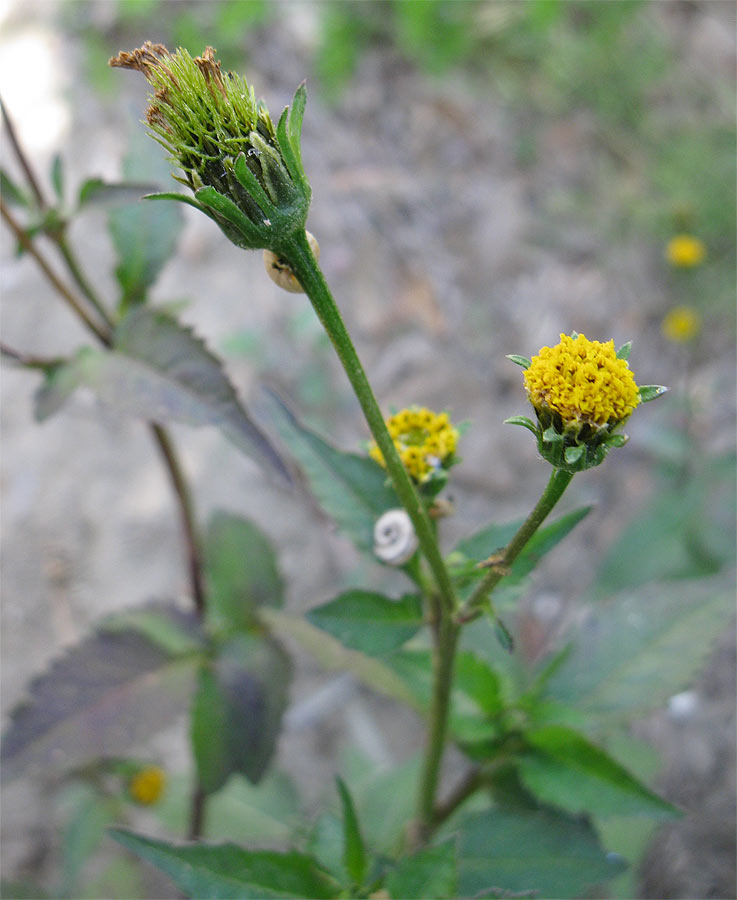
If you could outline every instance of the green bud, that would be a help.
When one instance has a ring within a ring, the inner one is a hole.
[[[172,54],[163,45],[147,42],[136,51],[119,53],[109,64],[142,72],[153,89],[146,118],[154,138],[170,152],[172,161],[181,168],[183,176],[175,178],[194,192],[194,197],[173,193],[150,195],[155,198],[176,199],[194,206],[212,218],[231,241],[242,248],[278,250],[284,239],[298,230],[304,230],[312,193],[301,163],[300,134],[306,99],[305,84],[299,85],[291,107],[286,107],[275,127],[264,103],[256,101],[253,90],[239,74],[223,73],[211,46],[195,59],[182,47]]]

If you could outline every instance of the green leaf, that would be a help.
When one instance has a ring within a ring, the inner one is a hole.
[[[559,701],[576,706],[588,714],[589,720],[626,717],[658,707],[669,697],[686,687],[705,660],[714,642],[723,631],[734,611],[734,585],[718,578],[695,582],[652,585],[633,594],[622,593],[605,606],[597,608],[585,625],[572,651],[547,683],[550,694]]]
[[[63,161],[61,155],[57,153],[53,157],[51,165],[50,176],[53,189],[59,202],[62,203],[64,199],[64,184]]]
[[[619,347],[616,354],[617,358],[624,360],[628,360],[631,352],[632,345],[632,341],[628,341]]]
[[[562,725],[550,725],[525,733],[525,740],[531,750],[524,752],[518,764],[522,783],[544,803],[557,806],[573,814],[614,815],[639,815],[664,819],[676,815],[678,811],[647,788],[603,750],[575,731]]]
[[[258,616],[275,633],[285,635],[294,640],[317,660],[322,667],[329,670],[348,671],[370,689],[415,708],[420,706],[413,692],[409,690],[403,679],[382,662],[355,651],[348,649],[326,632],[313,626],[301,616],[293,615],[271,608],[262,608]]]
[[[83,348],[74,359],[51,372],[36,395],[36,417],[40,422],[57,410],[77,386],[91,387],[101,399],[123,414],[162,424],[176,422],[197,426],[214,425],[237,447],[277,472],[285,479],[291,480],[288,470],[267,437],[250,418],[223,369],[220,361],[192,331],[164,312],[141,307],[130,312],[115,330],[113,351]]]
[[[62,871],[60,896],[69,897],[79,896],[84,866],[95,851],[103,838],[106,827],[114,822],[119,812],[114,801],[90,785],[77,781],[67,786],[60,799],[63,810],[64,824],[60,830]]]
[[[510,417],[504,420],[503,424],[513,424],[521,426],[532,432],[537,438],[538,428],[532,420],[525,416],[518,415]]]
[[[117,257],[115,275],[121,289],[120,309],[124,311],[145,301],[148,290],[155,281],[164,265],[173,254],[183,225],[182,211],[172,204],[155,204],[137,203],[111,208],[108,217],[108,227]],[[155,178],[162,172],[161,163],[145,151],[139,142],[124,159],[123,172],[126,181],[137,182]],[[88,191],[87,202],[96,194],[92,186]]]
[[[79,191],[77,202],[79,208],[118,206],[124,203],[136,203],[142,199],[144,195],[148,194],[155,189],[155,185],[150,182],[108,182],[98,177],[92,177],[83,182]]]
[[[368,861],[353,799],[342,779],[336,779],[341,802],[343,826],[343,851],[342,862],[353,888],[360,888],[364,883],[368,867]]]
[[[200,782],[207,793],[216,792],[234,772],[242,772],[254,785],[263,777],[274,753],[284,711],[287,705],[291,668],[290,659],[277,642],[266,636],[241,634],[222,645],[214,662],[206,664],[200,671],[199,684],[192,711],[191,737]]]
[[[625,864],[618,858],[613,858],[601,848],[594,832],[586,823],[544,809],[534,810],[495,808],[484,812],[468,815],[460,823],[458,849],[459,895],[464,897],[487,896],[504,896],[509,892],[533,892],[531,896],[558,898],[580,897],[593,887],[605,882],[623,870]]]
[[[115,613],[101,623],[100,630],[105,632],[116,633],[128,631],[138,633],[173,656],[196,652],[204,648],[205,642],[201,625],[195,612],[184,611],[172,603],[157,601],[144,606]]]
[[[273,549],[264,534],[252,523],[233,514],[217,510],[210,520],[204,545],[205,569],[209,584],[208,614],[213,616],[228,628],[245,628],[251,621],[255,610],[262,605],[282,607],[284,589]]]
[[[72,648],[45,673],[30,683],[28,700],[13,711],[2,743],[2,778],[8,780],[25,773],[65,771],[88,763],[96,758],[121,755],[128,748],[168,725],[185,709],[191,695],[197,654],[173,655],[138,633],[100,631]]]
[[[331,898],[337,896],[338,888],[331,878],[320,869],[312,857],[295,852],[250,851],[231,844],[211,845],[177,845],[139,835],[124,829],[113,829],[108,833],[118,842],[171,877],[174,882],[188,897],[205,900],[264,900],[285,898]]]
[[[12,206],[30,207],[31,203],[30,197],[14,182],[4,169],[0,168],[0,194],[5,202]]]
[[[513,354],[507,354],[506,358],[525,369],[527,369],[531,366],[531,362],[530,358],[521,355]]]
[[[272,415],[280,435],[304,472],[310,488],[322,507],[348,535],[359,549],[373,553],[373,531],[376,520],[386,511],[400,505],[393,490],[387,485],[385,471],[370,458],[340,451],[323,441],[318,435],[301,425],[278,397],[270,393]]]
[[[454,689],[462,693],[474,703],[480,711],[488,716],[493,716],[500,712],[503,706],[499,678],[495,671],[483,660],[470,651],[463,651],[457,654],[454,679]]]
[[[416,634],[423,624],[422,600],[418,595],[406,595],[395,601],[378,593],[360,590],[350,590],[340,595],[333,600],[308,612],[306,617],[311,623],[333,635],[345,646],[372,656],[382,656],[395,650]]]
[[[644,385],[639,387],[640,396],[643,403],[648,402],[662,395],[668,391],[667,387],[659,385]]]
[[[401,858],[394,869],[390,871],[386,881],[386,887],[390,896],[407,900],[426,900],[430,897],[440,900],[457,896],[456,891],[457,877],[454,841],[446,841],[435,846],[429,846],[412,855]]]

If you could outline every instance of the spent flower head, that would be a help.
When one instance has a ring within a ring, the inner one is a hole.
[[[544,347],[531,360],[517,356],[509,357],[524,367],[524,382],[528,397],[535,411],[537,424],[524,417],[515,417],[507,421],[527,427],[536,435],[541,455],[555,466],[569,472],[576,472],[600,464],[610,449],[624,444],[628,438],[619,430],[639,404],[663,393],[666,389],[659,386],[638,387],[627,361],[631,344],[626,344],[616,352],[613,339],[606,343],[591,340],[574,332],[570,335],[561,334],[559,343],[553,347]]]
[[[666,245],[666,258],[671,265],[677,268],[692,268],[701,264],[706,256],[706,247],[701,239],[686,233],[675,235]]]
[[[166,785],[166,774],[161,768],[154,766],[148,766],[141,769],[133,775],[128,784],[128,793],[135,802],[141,805],[154,805],[160,798]]]
[[[154,138],[170,152],[172,160],[181,168],[184,176],[177,179],[194,192],[194,198],[178,194],[153,195],[188,202],[215,220],[229,239],[240,247],[278,250],[281,240],[299,229],[304,230],[311,193],[301,162],[300,133],[306,98],[304,83],[298,88],[291,106],[286,108],[275,126],[265,105],[257,99],[243,77],[230,72],[224,73],[212,47],[207,47],[201,56],[193,58],[183,47],[172,53],[165,46],[148,42],[132,52],[122,52],[110,60],[110,66],[140,70],[153,89],[146,119]]]
[[[386,420],[387,428],[403,464],[414,482],[420,486],[432,483],[439,489],[445,481],[447,469],[456,462],[455,452],[460,431],[452,425],[446,412],[435,413],[424,407],[409,407],[398,412]],[[373,442],[369,448],[369,455],[381,465],[385,466],[384,458],[378,446]]]

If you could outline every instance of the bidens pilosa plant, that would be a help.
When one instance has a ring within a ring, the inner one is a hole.
[[[190,896],[378,897],[579,896],[622,871],[622,858],[603,849],[593,823],[607,814],[667,817],[676,811],[595,741],[595,714],[566,706],[566,678],[580,677],[566,651],[524,676],[506,616],[535,565],[587,515],[585,507],[545,523],[575,474],[599,465],[628,439],[621,429],[641,404],[663,394],[662,386],[638,387],[628,363],[630,345],[615,347],[572,332],[531,358],[511,356],[525,371],[521,382],[536,416],[509,419],[534,433],[540,455],[553,470],[539,500],[525,519],[510,526],[491,524],[447,552],[441,525],[454,506],[438,497],[453,474],[461,431],[446,413],[411,405],[385,419],[320,267],[316,243],[305,231],[312,192],[301,161],[300,138],[307,94],[303,84],[276,123],[241,76],[223,72],[211,47],[199,57],[150,43],[112,59],[110,65],[142,72],[152,89],[146,120],[153,137],[166,148],[188,193],[149,193],[147,202],[182,201],[204,212],[238,248],[264,250],[267,273],[289,291],[304,291],[328,334],[373,435],[365,455],[343,453],[302,425],[279,399],[272,401],[273,422],[295,462],[286,466],[268,436],[253,423],[216,357],[169,312],[148,307],[145,283],[131,302],[112,308],[84,278],[60,228],[53,232],[77,290],[58,291],[99,342],[71,359],[38,360],[5,348],[12,360],[43,371],[39,407],[54,410],[79,383],[148,421],[175,491],[187,554],[193,612],[160,602],[114,617],[32,689],[32,702],[16,711],[4,743],[5,762],[21,770],[28,760],[49,767],[62,755],[79,777],[99,777],[97,757],[120,756],[127,735],[101,725],[94,711],[111,685],[118,697],[143,676],[147,688],[172,690],[171,708],[188,708],[194,765],[188,835],[196,843],[208,834],[208,809],[236,775],[257,786],[270,768],[288,699],[291,662],[280,640],[287,635],[361,680],[419,711],[426,723],[422,756],[414,770],[391,784],[385,802],[402,811],[398,827],[369,828],[365,808],[342,778],[337,780],[338,811],[292,831],[293,845],[280,851],[221,844],[178,844],[118,827],[115,840],[166,872]],[[359,549],[406,576],[406,593],[396,599],[371,589],[344,591],[301,618],[283,611],[283,587],[271,546],[255,524],[231,514],[217,513],[202,530],[171,438],[163,427],[170,421],[212,424],[287,480],[296,465],[320,503]],[[130,762],[129,796],[138,804],[156,807],[165,789],[163,770]],[[25,250],[44,262],[31,237],[4,204],[3,216]],[[441,778],[441,764],[451,743],[463,759],[453,779]],[[76,718],[74,739],[62,742],[70,703]],[[92,752],[79,736],[78,721],[96,732]],[[77,692],[80,670],[103,673]],[[33,212],[48,215],[48,205],[38,188]],[[173,690],[173,673],[190,675]]]

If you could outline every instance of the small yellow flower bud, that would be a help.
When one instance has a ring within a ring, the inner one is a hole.
[[[151,805],[156,803],[160,798],[165,787],[166,779],[165,773],[160,767],[148,766],[138,771],[131,779],[128,785],[128,793],[135,802],[141,805]]]
[[[698,266],[704,261],[706,254],[705,244],[698,238],[688,234],[680,234],[673,237],[669,242],[666,248],[666,258],[671,265],[677,268],[692,268]]]
[[[425,484],[443,469],[448,468],[453,462],[459,431],[452,426],[446,412],[437,414],[426,408],[412,407],[399,412],[386,420],[387,428],[402,461],[412,479],[418,484]],[[384,467],[384,457],[374,442],[369,448],[369,456]]]

